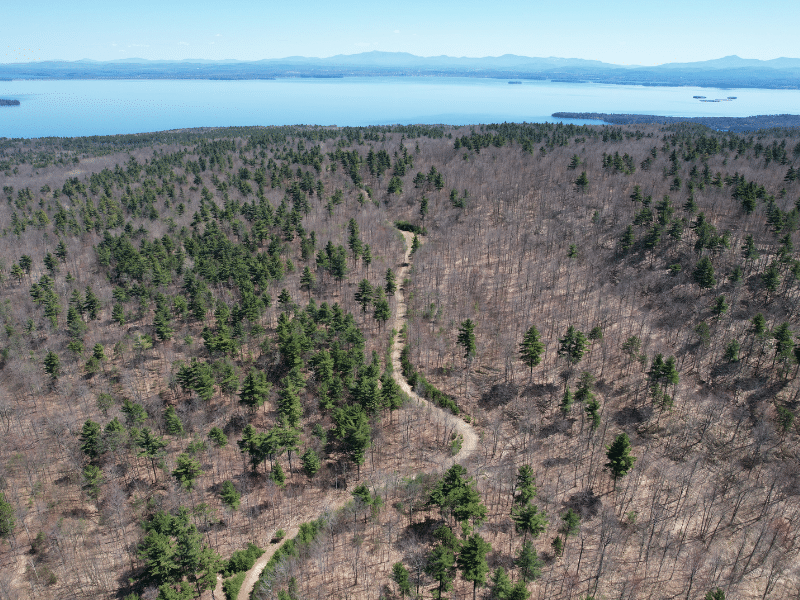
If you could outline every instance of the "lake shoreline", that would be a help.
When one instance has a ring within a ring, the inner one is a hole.
[[[715,130],[737,132],[748,132],[776,128],[800,128],[800,115],[787,114],[771,115],[756,115],[744,117],[689,117],[631,114],[580,112],[554,112],[551,117],[556,118],[598,120],[617,125],[646,124],[659,124],[666,125],[680,123],[692,123],[706,126]]]
[[[22,105],[2,112],[3,126],[0,136],[11,138],[71,137],[141,133],[201,127],[228,127],[308,124],[350,126],[430,124],[455,125],[501,123],[537,123],[561,121],[575,125],[609,123],[596,115],[648,114],[678,117],[723,117],[747,118],[751,115],[795,114],[800,103],[800,91],[766,90],[713,91],[705,94],[699,89],[684,88],[556,83],[522,80],[521,84],[509,85],[507,79],[411,77],[299,78],[264,81],[222,80],[171,80],[17,81],[0,83],[0,98],[18,99]],[[738,96],[736,102],[700,103],[693,95],[715,97]],[[553,118],[562,111],[592,115],[589,119]],[[771,123],[757,126],[781,126],[787,123]],[[724,122],[709,125],[723,130]]]

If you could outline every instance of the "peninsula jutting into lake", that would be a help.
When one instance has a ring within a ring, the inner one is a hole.
[[[683,122],[688,122],[703,125],[719,131],[744,132],[755,131],[763,129],[800,127],[800,115],[785,114],[775,115],[760,115],[745,117],[689,117],[634,114],[616,114],[585,112],[557,112],[552,114],[552,118],[595,120],[617,125],[640,124],[671,124]]]

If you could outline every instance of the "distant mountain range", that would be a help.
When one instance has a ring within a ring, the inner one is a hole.
[[[598,61],[569,58],[540,58],[511,55],[477,58],[440,56],[422,57],[407,53],[374,51],[365,53],[318,58],[296,56],[255,61],[188,59],[173,61],[132,58],[109,61],[82,60],[0,64],[0,79],[265,79],[293,77],[402,76],[445,76],[531,79],[622,84],[714,87],[744,87],[800,89],[800,58],[780,58],[764,61],[731,56],[707,61],[687,63],[671,63],[655,66],[617,65]]]

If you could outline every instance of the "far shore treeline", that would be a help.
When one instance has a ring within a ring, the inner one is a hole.
[[[686,122],[702,125],[718,131],[727,131],[739,133],[764,129],[800,127],[800,115],[787,114],[771,115],[758,115],[746,117],[695,117],[667,116],[636,114],[620,114],[573,112],[557,112],[552,114],[553,118],[597,120],[616,125],[651,124],[658,124],[665,125]]]
[[[342,55],[325,58],[290,57],[248,61],[211,61],[196,59],[177,61],[151,61],[135,58],[112,61],[44,61],[24,63],[0,63],[0,79],[52,80],[57,79],[210,79],[231,80],[309,77],[367,77],[406,76],[507,78],[517,80],[549,80],[554,82],[679,87],[689,86],[715,88],[800,89],[800,59],[786,58],[764,61],[749,60],[734,56],[700,62],[654,66],[638,66],[611,64],[592,60],[531,57],[511,55],[478,58],[424,57],[403,53],[373,51],[351,55]]]

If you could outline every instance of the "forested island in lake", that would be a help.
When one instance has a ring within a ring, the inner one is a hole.
[[[744,117],[690,117],[668,116],[633,114],[617,114],[586,112],[557,112],[552,114],[553,118],[598,120],[617,125],[646,124],[671,124],[687,122],[703,125],[718,131],[747,132],[764,129],[800,127],[800,115],[785,114],[775,115],[759,115]]]

